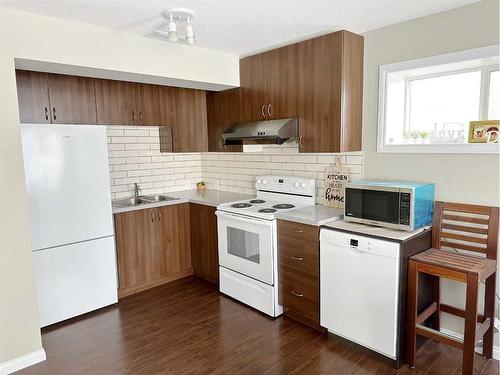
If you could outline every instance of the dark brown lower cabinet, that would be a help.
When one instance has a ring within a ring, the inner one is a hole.
[[[278,220],[278,263],[279,285],[279,303],[284,307],[284,314],[309,326],[323,332],[324,329],[320,327],[319,312],[319,227],[281,220]]]
[[[173,280],[187,276],[192,274],[190,246],[190,225],[189,204],[185,203],[165,206],[157,208],[138,210],[115,214],[115,226],[116,246],[118,262],[119,287],[118,292],[120,298],[130,295]]]
[[[219,279],[218,265],[218,248],[217,225],[217,218],[215,214],[215,207],[196,204],[190,204],[191,241],[191,252],[194,274],[212,283],[217,284]]]

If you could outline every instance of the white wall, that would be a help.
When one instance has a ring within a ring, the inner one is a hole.
[[[0,7],[0,207],[0,370],[4,362],[41,349],[36,296],[31,255],[30,235],[20,136],[14,58],[54,63],[64,66],[85,66],[101,72],[116,72],[151,77],[167,77],[182,81],[195,81],[220,85],[239,86],[238,56],[197,48],[171,44],[141,37],[128,33],[6,9]]]
[[[490,45],[499,44],[499,2],[495,0],[487,0],[472,5],[390,26],[365,33],[364,105],[363,110],[363,148],[365,156],[365,178],[389,178],[409,180],[431,181],[436,183],[436,198],[442,200],[494,205],[499,203],[499,156],[492,154],[382,154],[376,152],[378,109],[378,69],[380,65]]]
[[[490,45],[499,44],[499,2],[495,0],[487,0],[472,5],[390,26],[365,33],[364,105],[363,112],[363,131],[364,173],[365,177],[425,181],[436,182],[436,199],[450,201],[490,205],[499,205],[500,194],[499,173],[499,155],[457,154],[381,154],[376,152],[378,104],[378,69],[380,65]],[[460,306],[464,305],[464,289],[462,285],[449,282],[443,282],[443,298],[446,302]],[[463,324],[459,319],[445,319],[442,327],[461,332]],[[496,338],[498,346],[498,333]]]

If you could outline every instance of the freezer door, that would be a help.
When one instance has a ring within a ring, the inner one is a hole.
[[[39,306],[40,325],[42,327],[85,313],[117,302],[117,283],[116,260],[114,236],[33,252],[33,256]]]
[[[56,125],[22,124],[22,140],[26,182],[28,197],[33,250],[57,246],[105,236],[113,235],[112,214],[108,163],[106,127],[94,125]]]

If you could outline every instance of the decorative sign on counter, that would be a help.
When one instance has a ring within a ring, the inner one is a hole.
[[[326,201],[326,205],[333,207],[344,208],[345,186],[349,181],[350,175],[350,168],[341,165],[341,157],[337,155],[336,159],[335,164],[326,168],[326,172],[325,191],[324,196]]]

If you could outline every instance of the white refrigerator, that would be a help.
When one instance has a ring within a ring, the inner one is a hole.
[[[94,125],[65,125],[21,124],[26,184],[28,194],[32,247],[38,297],[40,322],[42,327],[106,306],[117,302],[117,271],[109,176],[106,127]]]

